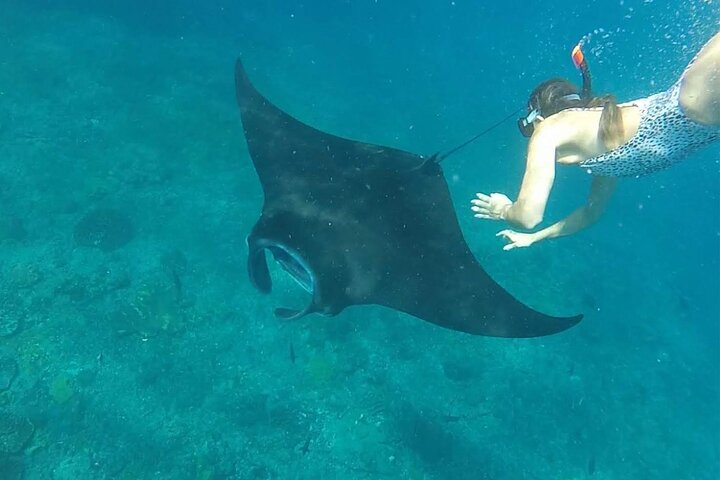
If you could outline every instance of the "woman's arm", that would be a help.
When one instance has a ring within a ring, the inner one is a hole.
[[[560,129],[554,128],[553,116],[539,124],[529,143],[525,172],[517,201],[513,203],[509,198],[502,194],[494,193],[488,196],[481,193],[477,193],[477,198],[472,200],[472,208],[477,218],[504,220],[517,227],[532,229],[541,222],[555,176],[556,148]]]
[[[564,219],[544,229],[531,233],[516,232],[511,230],[503,230],[497,234],[503,237],[509,242],[503,250],[529,246],[539,241],[573,234],[588,227],[596,222],[605,210],[617,183],[617,178],[595,176],[592,181],[590,193],[586,204],[576,210]]]
[[[720,33],[716,33],[702,48],[691,65],[687,68],[682,77],[678,100],[684,113],[692,120],[705,125],[720,125]]]
[[[554,182],[556,155],[556,143],[551,128],[539,128],[539,129],[529,142],[526,168],[517,200],[506,209],[502,219],[513,225],[528,229],[532,229],[542,221],[547,202]],[[548,127],[551,125],[542,125],[542,127]]]

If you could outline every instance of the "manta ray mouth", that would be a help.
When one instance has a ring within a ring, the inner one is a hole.
[[[249,273],[254,285],[260,290],[266,293],[270,292],[272,283],[263,252],[266,250],[270,252],[277,263],[297,284],[311,296],[311,300],[307,306],[301,310],[280,307],[275,310],[276,316],[285,319],[293,319],[301,317],[310,312],[313,307],[313,299],[316,291],[317,279],[313,269],[298,251],[286,245],[267,239],[257,240],[252,246],[249,261]]]
[[[264,247],[270,252],[277,263],[288,273],[291,278],[307,292],[312,295],[315,289],[316,282],[314,273],[303,257],[298,252],[284,245],[268,243]]]

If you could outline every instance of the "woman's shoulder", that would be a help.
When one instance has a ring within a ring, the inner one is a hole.
[[[586,122],[584,121],[594,122],[598,121],[605,107],[601,106],[567,108],[547,118],[545,122],[549,121],[548,126],[556,125],[563,126],[569,124],[574,124],[578,122]],[[647,98],[636,99],[619,104],[618,107],[623,110],[628,109],[642,107],[647,102]]]
[[[589,108],[569,108],[556,113],[543,121],[540,126],[546,129],[566,129],[570,128],[574,130],[586,124],[594,123],[596,126],[602,112],[602,107],[593,107]]]
[[[572,112],[589,112],[602,113],[604,106],[602,105],[596,105],[598,106],[578,107],[573,107],[565,109],[554,115],[567,114],[572,118],[576,118],[572,114]],[[621,108],[638,107],[642,106],[643,104],[647,102],[649,97],[645,97],[627,101],[616,105]]]
[[[575,108],[563,110],[547,118],[537,127],[536,134],[551,139],[557,148],[571,146],[576,146],[583,145],[583,151],[587,149],[588,142],[594,144],[598,136],[601,115],[602,109],[590,108]]]

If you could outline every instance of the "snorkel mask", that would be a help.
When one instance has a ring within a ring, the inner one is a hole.
[[[590,99],[592,95],[591,80],[590,71],[581,48],[581,44],[577,44],[572,51],[571,57],[575,66],[581,73],[583,82],[581,96],[575,93],[566,95],[558,99],[561,101],[573,101]],[[522,135],[527,138],[531,137],[534,131],[534,127],[533,123],[542,113],[539,106],[529,105],[529,112],[525,117],[521,117],[517,122],[518,128]]]
[[[531,137],[534,131],[534,127],[533,123],[538,116],[540,116],[540,111],[539,107],[535,107],[530,111],[526,117],[519,118],[517,122],[518,128],[523,136],[527,138]]]

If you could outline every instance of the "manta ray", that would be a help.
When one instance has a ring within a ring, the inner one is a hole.
[[[351,306],[376,304],[396,310],[445,328],[476,335],[517,338],[543,336],[563,331],[578,323],[583,316],[561,317],[548,316],[521,303],[490,277],[472,254],[461,232],[448,186],[437,156],[424,156],[393,148],[342,138],[306,125],[274,105],[253,86],[239,58],[235,67],[236,95],[248,150],[264,193],[262,212],[247,238],[249,278],[254,287],[265,294],[271,292],[272,284],[266,257],[266,251],[310,294],[310,302],[301,309],[277,308],[274,313],[280,318],[293,319],[312,313],[334,316]]]

